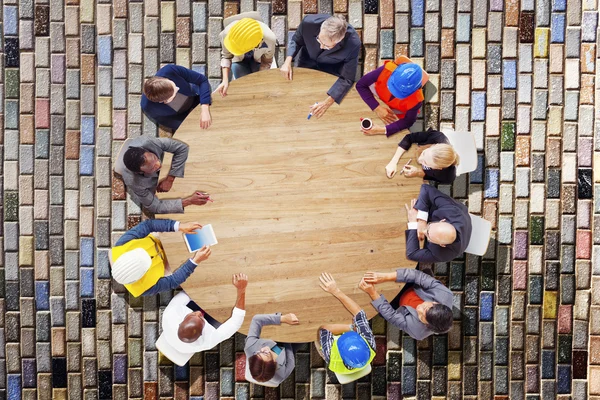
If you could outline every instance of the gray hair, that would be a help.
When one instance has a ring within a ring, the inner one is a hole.
[[[333,41],[337,42],[341,41],[344,37],[347,30],[348,24],[344,16],[339,14],[335,14],[327,19],[323,22],[320,29],[322,33],[329,37]]]

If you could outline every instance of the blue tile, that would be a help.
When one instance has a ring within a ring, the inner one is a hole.
[[[81,145],[93,145],[95,142],[95,116],[82,116],[81,121]]]
[[[380,31],[380,58],[385,59],[394,59],[394,30],[390,30],[386,29]]]
[[[83,267],[94,267],[94,238],[81,238],[80,247],[80,265]]]
[[[585,42],[595,42],[597,33],[598,23],[598,12],[584,11],[581,24],[582,29],[581,34],[581,40]]]
[[[113,361],[113,384],[123,384],[127,383],[127,354],[115,354]]]
[[[49,159],[49,129],[37,129],[35,135],[35,159]]]
[[[39,312],[39,310],[49,310],[49,281],[36,281],[35,283],[36,291],[35,289],[36,295],[36,308]]]
[[[571,393],[571,365],[558,365],[558,377],[557,394],[567,394]]]
[[[551,21],[551,43],[564,43],[565,39],[565,14],[561,13],[553,13]]]
[[[484,192],[484,198],[498,198],[499,188],[499,169],[490,169],[486,171],[486,178]]]
[[[424,57],[424,29],[420,28],[412,28],[410,31],[410,57]]]
[[[17,7],[13,6],[4,6],[3,20],[4,26],[4,36],[14,36],[18,35],[18,12]]]
[[[411,0],[411,26],[416,27],[420,27],[424,26],[424,0]]]
[[[494,293],[481,293],[480,298],[480,321],[493,321],[494,297]]]
[[[36,378],[37,374],[36,369],[36,359],[23,359],[22,362],[23,386],[27,388],[35,388],[37,383],[37,379]]]
[[[401,390],[403,395],[412,396],[416,394],[416,366],[410,367],[402,367],[402,371]]]
[[[97,263],[96,267],[97,271],[97,277],[100,279],[111,279],[112,276],[110,270],[109,255],[108,250],[102,250],[98,249],[97,254]]]
[[[175,380],[178,381],[187,381],[189,378],[189,372],[188,365],[183,366],[179,366],[175,364],[174,366],[175,370]]]
[[[18,129],[19,125],[19,100],[5,100],[5,120],[4,124],[6,129]]]
[[[81,145],[80,148],[80,175],[88,176],[92,176],[94,173],[94,146],[86,145]]]
[[[551,350],[542,350],[542,364],[541,379],[555,379],[555,351]]]
[[[80,268],[80,297],[94,297],[94,268]]]
[[[470,42],[471,34],[471,15],[464,13],[459,13],[457,18],[456,41],[458,43],[466,43]]]
[[[470,183],[475,184],[482,184],[483,182],[483,176],[485,167],[484,156],[482,155],[478,155],[478,159],[477,168],[473,171],[469,173]]]
[[[503,89],[517,89],[517,66],[515,60],[507,60],[509,61],[504,61],[503,66]]]
[[[416,345],[416,341],[412,338],[404,334],[402,342],[403,352],[403,365],[407,366],[410,365],[416,365],[416,352],[417,354]]]
[[[7,389],[6,393],[7,399],[14,400],[21,400],[21,374],[9,374],[7,377]]]
[[[98,37],[98,50],[97,48],[98,53],[97,58],[98,56],[98,65],[112,65],[112,37],[103,35]]]
[[[486,113],[486,92],[472,92],[472,121],[484,121]]]
[[[567,0],[553,0],[552,10],[555,11],[565,11],[566,9],[566,4]]]

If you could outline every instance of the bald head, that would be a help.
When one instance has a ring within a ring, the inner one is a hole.
[[[194,312],[189,314],[188,314],[180,324],[178,331],[178,336],[181,341],[185,343],[191,343],[197,340],[201,336],[205,323],[205,321],[201,312]]]
[[[450,223],[444,222],[437,222],[429,224],[428,233],[428,238],[430,242],[437,244],[442,246],[452,244],[456,239],[456,230]]]

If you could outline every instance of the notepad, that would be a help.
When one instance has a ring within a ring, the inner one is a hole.
[[[195,230],[195,234],[183,233],[184,240],[190,253],[200,250],[204,246],[211,246],[217,244],[218,242],[211,224],[203,225],[203,228]]]

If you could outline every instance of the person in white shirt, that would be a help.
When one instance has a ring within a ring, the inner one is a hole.
[[[189,296],[183,291],[174,296],[164,312],[162,323],[163,333],[169,344],[179,352],[190,354],[211,349],[232,336],[239,330],[243,323],[245,315],[245,293],[248,281],[247,275],[241,273],[232,275],[233,284],[237,289],[237,299],[231,317],[217,328],[213,327],[210,323],[205,320],[202,311],[193,311],[189,305],[191,301]]]

